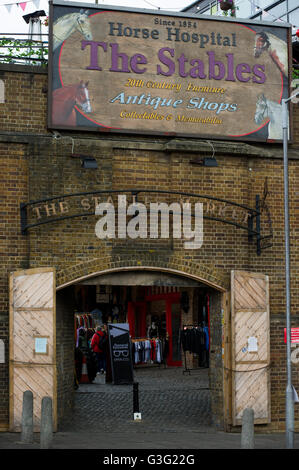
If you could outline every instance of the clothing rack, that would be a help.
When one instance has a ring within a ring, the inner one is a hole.
[[[185,369],[183,371],[183,376],[185,373],[189,373],[190,376],[191,374],[191,369],[187,368],[186,357],[186,350],[184,350],[184,361]],[[188,328],[192,328],[198,326],[196,325],[185,325],[187,324],[183,325],[183,330]]]
[[[90,312],[75,312],[75,320],[77,320],[78,326],[78,328],[81,327],[88,329],[90,328],[94,328],[95,326],[93,318]]]
[[[203,322],[199,324],[185,325],[183,325],[183,330],[195,329],[199,329],[203,330],[208,327],[205,326],[205,322]],[[202,368],[203,367],[195,368],[191,368],[193,369],[187,368],[186,359],[186,352],[188,349],[185,350],[183,347],[184,351],[184,356],[185,368],[183,372],[183,374],[187,373],[191,374],[191,370],[197,370]],[[210,341],[208,341],[209,343],[209,348],[210,346]],[[208,367],[210,366],[206,366],[204,367]],[[189,352],[193,353],[192,352],[192,351]],[[209,334],[208,337],[209,339]]]
[[[146,337],[142,336],[144,337],[139,337],[131,338],[131,343],[134,343],[147,341],[151,343],[153,342],[151,341],[159,341],[161,345],[160,347],[162,348],[162,341],[159,337],[151,338]],[[152,362],[152,359],[150,363],[145,362],[137,363],[139,362],[134,363],[134,367],[139,367],[144,366],[148,367],[152,366],[159,367],[162,362]],[[160,352],[162,359],[163,357],[162,350],[161,348]]]
[[[143,341],[150,340],[150,338],[146,337],[135,337],[130,339],[132,340],[130,341],[134,342]],[[154,337],[153,339],[155,339]]]
[[[186,359],[186,350],[184,350],[184,359],[185,369],[183,370],[183,374],[188,373],[191,375],[191,370],[196,370],[194,369],[187,368]],[[201,325],[195,324],[191,324],[193,325],[187,324],[189,325],[183,325],[183,330],[186,329],[193,328],[197,328]]]

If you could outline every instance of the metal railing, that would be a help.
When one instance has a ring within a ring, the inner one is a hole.
[[[35,40],[28,38],[28,33],[2,33],[0,36],[0,63],[26,65],[48,65],[48,33],[38,34],[31,34],[43,39]],[[299,74],[299,64],[294,61],[293,66],[293,78],[297,78]],[[293,34],[293,42],[299,42],[297,37]]]
[[[0,36],[0,63],[27,65],[46,65],[48,62],[48,34],[32,34],[32,36],[37,36],[38,39],[28,38],[28,33],[2,33]]]

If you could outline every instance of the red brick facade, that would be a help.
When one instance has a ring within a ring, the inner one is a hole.
[[[47,128],[47,73],[41,70],[2,66],[0,70],[0,78],[5,83],[5,103],[0,104],[1,210],[0,239],[1,248],[0,305],[0,338],[5,342],[6,364],[0,364],[0,428],[5,429],[9,421],[8,370],[9,333],[8,328],[8,273],[21,269],[54,265],[57,270],[57,287],[68,284],[82,277],[106,270],[149,267],[183,273],[203,280],[210,285],[229,291],[231,270],[244,270],[267,274],[270,280],[271,358],[271,424],[265,428],[270,431],[284,430],[285,423],[286,348],[283,339],[285,319],[283,174],[282,145],[259,145],[213,141],[218,167],[207,168],[190,164],[195,155],[210,156],[211,148],[207,142],[196,140],[111,135],[61,132],[62,138],[56,139]],[[255,242],[248,243],[247,232],[230,225],[226,225],[210,220],[204,221],[204,244],[200,250],[184,250],[181,241],[117,240],[106,242],[97,239],[94,234],[95,218],[81,217],[30,229],[27,235],[22,235],[20,229],[20,203],[70,193],[98,190],[115,190],[137,188],[188,192],[221,198],[254,208],[256,195],[262,197],[268,181],[267,209],[262,215],[262,235],[268,235],[271,226],[273,231],[272,247],[262,251],[261,256],[257,256]],[[299,275],[299,186],[299,111],[294,107],[294,143],[289,146],[291,255],[292,324],[299,327],[299,289],[297,282]],[[92,155],[97,161],[99,169],[92,173],[82,171],[79,160],[70,157],[73,141],[75,146],[74,152]],[[299,363],[293,363],[293,384],[299,393]],[[299,407],[295,405],[296,430],[299,425]],[[63,302],[60,303],[58,318],[63,318]],[[219,395],[220,381],[216,389]],[[61,384],[60,393],[65,393]]]

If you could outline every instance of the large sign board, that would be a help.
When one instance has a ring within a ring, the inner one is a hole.
[[[108,328],[110,351],[112,374],[113,384],[132,384],[134,380],[133,375],[133,367],[131,347],[131,343],[129,333],[129,324],[125,323],[113,324],[115,323],[108,323]]]
[[[49,128],[185,136],[196,137],[209,137],[232,140],[275,141],[282,139],[281,100],[289,94],[289,55],[290,27],[281,23],[247,22],[219,17],[201,17],[193,15],[171,15],[164,12],[119,9],[114,7],[57,2],[50,7],[50,39]]]

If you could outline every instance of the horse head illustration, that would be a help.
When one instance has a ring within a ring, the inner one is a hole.
[[[75,107],[80,107],[83,112],[87,114],[92,112],[88,88],[88,83],[81,80],[79,83],[62,87],[53,91],[52,98],[52,123],[55,125],[59,125],[76,126],[76,116],[77,118]]]
[[[54,22],[53,29],[53,51],[59,47],[74,31],[79,31],[83,35],[86,40],[92,40],[93,36],[92,35],[89,17],[89,10],[84,11],[82,8],[79,13],[73,13],[65,15],[59,18]]]

